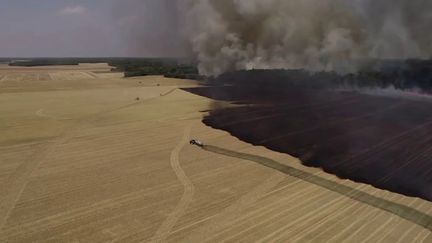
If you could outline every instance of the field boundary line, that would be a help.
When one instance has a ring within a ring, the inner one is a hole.
[[[192,201],[195,192],[195,188],[192,182],[186,174],[182,168],[180,163],[179,156],[180,153],[183,148],[188,142],[190,136],[191,128],[189,125],[184,131],[183,137],[179,144],[177,145],[171,153],[170,162],[171,162],[171,166],[176,175],[178,179],[184,187],[184,191],[182,196],[179,202],[175,208],[168,217],[161,225],[153,237],[152,242],[164,242],[171,232],[172,229],[180,218],[183,216],[187,208]]]

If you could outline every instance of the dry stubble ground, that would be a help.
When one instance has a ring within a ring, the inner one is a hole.
[[[257,155],[351,188],[354,195],[362,192],[412,208],[425,215],[432,215],[432,204],[424,200],[406,197],[348,181],[343,181],[315,169],[302,167],[295,158],[244,143],[224,132],[208,128],[201,123],[202,111],[210,108],[211,101],[176,88],[197,85],[192,82],[154,77],[124,79],[118,74],[105,73],[110,69],[104,64],[70,67],[12,68],[0,65],[0,242],[141,242],[145,241],[192,242],[252,242],[432,242],[431,231],[412,221],[404,219],[395,214],[316,184],[280,172],[248,159],[247,155]],[[211,145],[246,154],[245,159],[204,150],[188,145],[187,140],[192,137],[200,139]]]

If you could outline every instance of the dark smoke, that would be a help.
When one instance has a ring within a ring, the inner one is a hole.
[[[198,62],[200,73],[207,75],[218,75],[230,70],[269,69],[279,68],[296,69],[303,68],[314,71],[328,71],[355,72],[364,61],[370,59],[429,59],[432,55],[432,33],[429,28],[432,24],[432,1],[427,0],[264,0],[125,0],[118,2],[115,14],[123,34],[129,41],[128,45],[133,55],[170,56],[179,56],[189,54]]]
[[[311,70],[333,70],[347,72],[356,71],[355,61],[370,58],[387,59],[430,58],[432,53],[432,35],[429,29],[432,22],[432,2],[427,0],[354,0],[204,0],[186,0],[178,2],[183,22],[182,30],[191,46],[193,55],[198,60],[201,73],[209,75],[217,75],[230,70],[262,68],[305,68]]]

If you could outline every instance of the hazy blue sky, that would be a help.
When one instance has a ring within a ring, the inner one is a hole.
[[[0,0],[0,57],[73,56],[169,56],[180,55],[179,45],[172,27],[175,22],[173,14],[166,10],[166,5],[170,0]]]

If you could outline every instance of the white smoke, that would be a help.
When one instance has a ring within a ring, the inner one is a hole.
[[[200,73],[207,75],[217,75],[230,70],[262,68],[305,68],[309,70],[333,70],[347,72],[355,71],[354,61],[366,58],[394,59],[421,58],[431,58],[432,54],[432,1],[427,0],[235,0],[178,0],[184,36],[189,43],[191,51],[198,62]]]
[[[178,17],[179,12],[175,3],[173,4],[172,0],[116,0],[113,9],[113,22],[118,34],[118,42],[122,44],[125,54],[132,56],[159,57],[179,57],[185,55],[184,46],[179,36]]]

